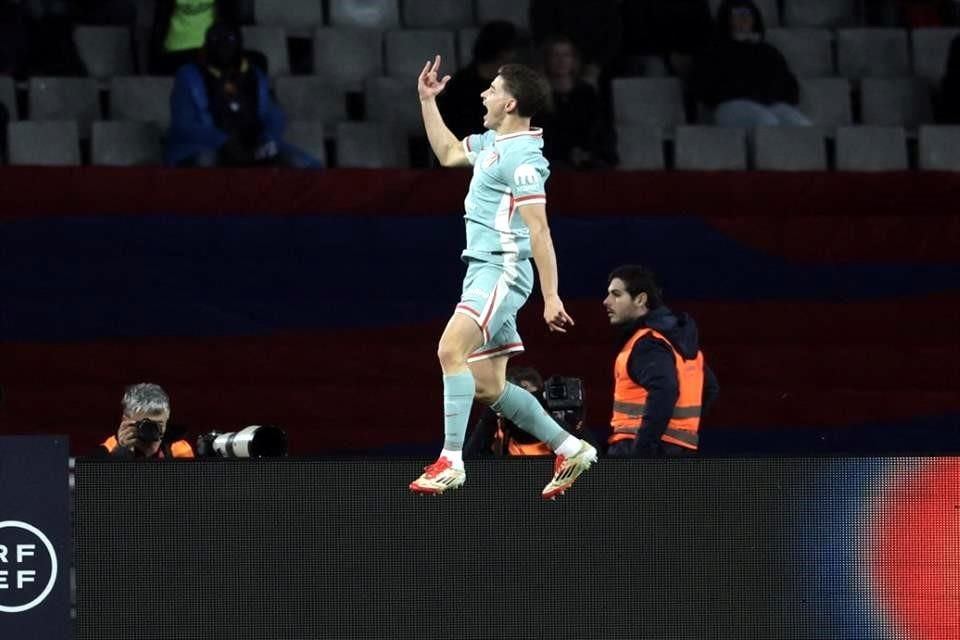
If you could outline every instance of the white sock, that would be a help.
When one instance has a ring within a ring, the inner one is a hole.
[[[455,469],[463,469],[464,465],[462,457],[462,450],[455,450],[442,449],[440,456],[447,458]]]
[[[577,454],[580,449],[581,444],[581,440],[571,435],[564,440],[554,452],[558,455],[562,455],[568,458]]]

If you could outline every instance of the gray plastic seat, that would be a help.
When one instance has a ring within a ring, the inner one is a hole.
[[[482,25],[495,20],[504,20],[512,23],[523,31],[529,31],[530,0],[476,0],[477,24]]]
[[[766,41],[778,49],[783,55],[793,73],[799,77],[815,77],[830,76],[835,74],[833,58],[833,36],[831,31],[824,29],[803,28],[805,29],[769,29],[766,34]]]
[[[810,118],[814,124],[829,127],[848,125],[852,123],[852,110],[850,90],[850,82],[845,78],[804,78],[799,80],[800,90],[800,98],[799,109]]]
[[[946,70],[946,63],[951,43],[955,37],[960,36],[960,28],[921,28],[912,30],[911,35],[913,59],[913,74],[932,84],[939,84]]]
[[[368,79],[365,84],[366,120],[390,125],[409,135],[425,135],[420,106],[416,93],[416,88],[409,78],[378,77]]]
[[[290,71],[286,32],[283,28],[272,26],[243,26],[242,31],[245,48],[255,50],[264,54],[267,59],[268,69],[268,74],[272,77],[288,75]]]
[[[315,29],[323,24],[323,9],[321,0],[256,0],[254,4],[255,23],[261,26],[273,26],[283,28],[288,35],[298,37],[309,37]]]
[[[790,171],[822,171],[827,169],[826,144],[823,128],[817,127],[757,127],[754,131],[752,142],[754,151],[755,168],[759,170]]]
[[[617,150],[619,158],[618,168],[622,170],[661,170],[665,168],[664,151],[663,145],[664,137],[662,128],[658,126],[629,125],[617,126]]]
[[[858,0],[783,0],[783,23],[790,27],[805,27],[826,28],[847,26],[856,23],[856,4]]]
[[[922,126],[919,131],[919,167],[925,170],[960,171],[960,126],[955,125],[951,126]]]
[[[110,120],[153,122],[165,128],[170,124],[170,99],[174,84],[174,78],[162,76],[128,76],[113,78],[110,83]]]
[[[851,29],[838,29],[837,34],[837,66],[839,74],[848,78],[871,77],[888,77],[905,76],[910,74],[909,56],[906,31],[902,29],[874,28],[855,28]]]
[[[327,165],[325,144],[326,130],[322,122],[298,120],[289,122],[284,133],[284,140],[304,150],[320,160],[323,165]]]
[[[868,126],[841,127],[837,129],[836,140],[836,164],[839,171],[886,171],[905,170],[908,166],[907,148],[905,131],[902,127]]]
[[[402,4],[402,17],[404,26],[408,28],[418,28],[431,29],[442,28],[453,29],[474,25],[474,9],[472,0],[443,0],[439,2],[435,0],[404,0]]]
[[[73,33],[73,40],[77,48],[77,52],[89,75],[96,78],[106,78],[117,75],[126,75],[134,72],[132,40],[128,28],[119,26],[76,26]]]
[[[343,88],[326,78],[314,76],[288,76],[277,78],[274,84],[277,101],[283,111],[290,120],[315,121],[330,126],[347,119],[346,94]]]
[[[92,131],[91,154],[92,164],[104,166],[159,166],[163,164],[163,154],[162,131],[159,125],[149,122],[98,121],[93,123]]]
[[[371,122],[347,122],[336,125],[337,166],[348,168],[404,168],[410,165],[408,143],[406,137],[389,125]]]
[[[80,165],[79,128],[75,121],[20,121],[8,123],[8,161],[10,165],[31,166],[76,166]]]
[[[427,60],[433,60],[436,54],[440,54],[442,60],[447,61],[442,69],[452,70],[457,68],[455,53],[455,44],[453,32],[444,30],[407,29],[387,32],[385,38],[386,66],[386,75],[401,78],[416,78]]]
[[[96,80],[91,78],[34,77],[29,79],[29,119],[36,121],[76,121],[81,137],[88,139],[92,122],[101,119],[100,112],[99,91]]]
[[[318,28],[314,33],[314,74],[331,81],[351,91],[360,91],[366,78],[382,75],[383,69],[382,32],[377,29],[366,29],[342,27]]]
[[[920,78],[864,78],[861,83],[862,120],[864,124],[913,127],[932,122],[932,108],[929,86]]]
[[[18,120],[16,93],[15,84],[13,78],[9,76],[0,76],[0,103],[6,107],[8,115],[10,121]]]
[[[742,128],[703,126],[678,126],[675,132],[675,167],[680,170],[714,171],[719,170],[746,170],[747,164],[746,131]]]
[[[776,27],[782,23],[778,4],[778,0],[753,0],[755,4],[763,17],[765,28]],[[715,16],[719,7],[723,0],[710,0],[709,4],[711,15]]]
[[[670,127],[686,122],[681,81],[676,78],[615,78],[612,82],[614,120],[617,125],[640,125]]]
[[[331,26],[338,26],[368,28],[384,30],[400,27],[398,4],[397,0],[328,0],[329,6],[329,22]]]

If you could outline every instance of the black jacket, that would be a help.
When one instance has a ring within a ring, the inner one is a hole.
[[[664,306],[649,311],[643,318],[623,326],[619,344],[620,348],[642,327],[650,327],[668,339],[669,345],[659,338],[648,334],[635,343],[627,363],[628,374],[633,382],[647,390],[646,408],[638,436],[634,443],[635,448],[648,448],[658,443],[670,420],[679,395],[679,388],[675,361],[670,345],[686,359],[694,358],[699,348],[698,329],[693,319],[685,313],[677,315]],[[715,375],[705,361],[702,411],[704,415],[719,393],[719,386]]]

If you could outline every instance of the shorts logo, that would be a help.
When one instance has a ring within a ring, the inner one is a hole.
[[[42,531],[25,522],[10,520],[0,522],[0,613],[16,613],[29,610],[43,602],[53,589],[57,576],[58,565],[56,552],[50,540]]]
[[[539,181],[539,176],[535,168],[530,165],[524,164],[517,167],[514,173],[513,178],[515,185],[520,187],[536,185]]]

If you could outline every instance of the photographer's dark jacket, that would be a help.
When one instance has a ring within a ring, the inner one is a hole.
[[[150,459],[179,458],[195,458],[193,449],[189,442],[181,438],[184,434],[184,429],[168,426],[158,452]],[[144,458],[143,454],[138,450],[132,452],[124,447],[120,447],[115,433],[98,446],[98,457],[107,457],[117,459],[123,459]]]
[[[658,446],[674,415],[680,392],[675,352],[684,360],[694,361],[698,358],[699,344],[697,325],[688,314],[676,315],[664,306],[650,311],[643,317],[622,327],[618,346],[622,350],[641,329],[647,328],[657,332],[644,335],[634,343],[626,363],[626,372],[631,382],[646,391],[643,413],[632,447],[638,454]],[[702,394],[698,416],[704,414],[719,392],[719,385],[711,369],[704,364],[702,376]],[[610,442],[621,439],[614,435]]]

